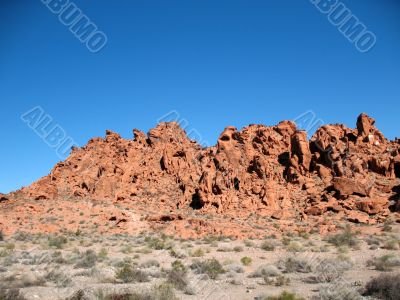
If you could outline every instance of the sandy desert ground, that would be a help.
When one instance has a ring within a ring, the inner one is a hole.
[[[83,234],[79,232],[66,232],[58,235],[17,233],[11,236],[3,236],[0,245],[0,280],[1,288],[0,299],[42,299],[46,300],[63,299],[244,299],[319,299],[323,300],[348,299],[400,299],[399,285],[400,257],[400,225],[387,223],[376,228],[376,234],[366,235],[355,229],[344,228],[339,233],[325,236],[304,234],[287,234],[281,237],[267,236],[263,239],[234,240],[226,237],[211,236],[201,239],[181,239],[170,236],[145,233],[133,236],[124,234],[114,235]],[[367,285],[373,278],[379,278],[374,284]],[[386,291],[388,295],[378,294],[380,290]]]

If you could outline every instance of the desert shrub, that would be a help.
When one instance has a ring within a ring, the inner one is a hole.
[[[7,290],[3,289],[0,289],[0,300],[26,300],[26,298],[25,297],[21,295],[20,291],[17,289],[11,289]]]
[[[15,249],[15,244],[13,243],[6,243],[5,245],[4,243],[4,248],[7,250],[11,251]]]
[[[227,272],[232,273],[244,273],[244,270],[242,266],[238,264],[234,263],[232,263],[225,265],[224,269],[225,268]]]
[[[283,237],[282,240],[281,239],[283,245],[285,246],[289,245],[290,241],[291,243],[291,238],[286,236],[287,237]]]
[[[151,259],[149,260],[148,260],[140,264],[140,267],[144,268],[157,267],[157,268],[160,267],[160,263],[156,260],[155,259]]]
[[[203,238],[203,243],[206,244],[213,244],[217,243],[218,239],[218,237],[214,236],[207,236]]]
[[[168,250],[172,248],[172,245],[166,241],[166,238],[162,239],[154,237],[146,237],[145,239],[145,243],[146,241],[148,247],[155,250]]]
[[[60,270],[53,270],[49,272],[44,276],[44,279],[46,279],[46,281],[50,281],[55,283],[57,287],[66,287],[70,285],[72,281],[69,277],[65,275],[65,273]]]
[[[312,300],[362,300],[363,298],[355,289],[346,285],[338,284],[334,283],[336,284],[331,284],[323,287],[319,289],[318,295],[313,297]]]
[[[191,256],[194,257],[200,257],[204,256],[204,250],[202,248],[198,248],[191,252]]]
[[[121,268],[127,264],[130,265],[128,264],[133,264],[132,259],[129,257],[125,257],[122,259],[114,259],[111,263],[112,266],[119,269],[120,268]]]
[[[345,230],[342,232],[328,237],[328,242],[338,247],[345,246],[351,247],[354,248],[359,244],[359,240],[356,238],[357,234],[357,233],[352,231],[350,226],[346,226]]]
[[[217,251],[220,252],[233,252],[233,249],[229,247],[223,246],[225,247],[218,248]]]
[[[285,286],[290,284],[290,279],[284,276],[279,276],[275,278],[275,286]],[[265,278],[264,279],[265,281]]]
[[[140,282],[148,282],[149,280],[147,273],[146,273],[139,269],[129,264],[124,264],[116,273],[116,278],[120,280],[125,283]]]
[[[380,239],[374,236],[368,236],[365,240],[369,246],[379,246],[381,242]]]
[[[167,283],[163,283],[158,285],[154,285],[150,290],[141,292],[135,292],[130,293],[126,292],[107,294],[105,296],[103,292],[98,292],[95,299],[104,300],[175,300],[179,299],[176,296],[172,285]],[[74,298],[70,298],[67,300],[79,300],[86,299],[85,293],[81,290],[75,293]]]
[[[80,289],[76,291],[69,297],[65,299],[67,300],[82,300],[87,299],[87,297],[84,290]],[[105,297],[102,295],[101,299],[112,299],[119,300],[119,298],[111,298]],[[127,298],[122,298],[125,299],[129,299]],[[98,298],[100,298],[99,296]]]
[[[98,259],[97,255],[93,250],[89,249],[90,250],[85,251],[82,256],[75,265],[75,268],[83,268],[87,269],[95,266]]]
[[[319,246],[315,246],[310,249],[311,252],[329,252],[329,247],[326,245],[317,245]]]
[[[148,294],[140,293],[136,292],[130,293],[114,293],[105,295],[101,292],[97,292],[96,299],[103,300],[152,300]],[[70,298],[67,300],[79,300],[84,299],[83,295],[79,298]]]
[[[168,283],[162,283],[162,284],[154,286],[151,291],[150,294],[150,299],[153,300],[174,300],[178,299],[176,296],[172,285]]]
[[[18,241],[27,241],[32,239],[32,234],[30,234],[26,232],[23,232],[19,231],[17,232],[13,235],[13,238]]]
[[[304,231],[300,231],[299,233],[298,231],[298,236],[304,238],[302,239],[308,240],[310,238],[310,234],[308,232]]]
[[[275,277],[281,274],[278,268],[273,265],[263,265],[259,267],[257,267],[259,268],[248,276],[250,278],[273,277]]]
[[[187,269],[185,265],[179,260],[175,260],[175,261],[171,263],[172,269],[178,271],[182,272],[187,273]]]
[[[10,278],[10,281],[15,281],[11,283],[11,287],[16,288],[23,288],[35,286],[45,286],[46,282],[43,276],[39,276],[38,274],[34,273],[27,272],[22,275],[18,280],[13,280],[13,278]]]
[[[187,287],[189,282],[187,276],[187,269],[181,261],[177,260],[171,264],[172,268],[172,269],[168,271],[167,278],[167,282],[171,284],[176,288],[180,290],[185,290]]]
[[[115,294],[107,295],[107,296],[103,298],[99,298],[99,299],[106,300],[155,300],[150,293],[146,293],[134,292],[133,293],[125,294]]]
[[[0,230],[0,241],[3,241],[4,240],[4,236],[3,231]]]
[[[245,246],[248,247],[254,247],[254,245],[255,245],[253,241],[249,240],[245,240],[244,243]]]
[[[68,262],[63,258],[61,251],[60,253],[60,251],[56,251],[52,253],[50,257],[49,262],[50,262],[58,264],[64,264]]]
[[[125,245],[121,247],[121,252],[125,254],[129,254],[133,252],[133,248],[132,245],[128,244]]]
[[[194,261],[190,267],[194,271],[199,274],[204,274],[208,275],[208,277],[212,279],[216,279],[217,278],[219,274],[225,273],[225,271],[219,261],[214,258],[203,261]]]
[[[275,249],[275,241],[267,240],[263,242],[260,246],[260,248],[266,251],[274,251]]]
[[[174,249],[170,249],[169,252],[169,254],[173,257],[182,259],[186,257],[186,254],[181,251]]]
[[[147,247],[143,247],[134,251],[136,252],[134,253],[147,254],[152,253],[152,249],[151,249]],[[133,252],[133,249],[132,250]]]
[[[108,254],[108,253],[107,249],[103,248],[99,251],[98,256],[99,260],[103,260],[102,261],[106,259]]]
[[[265,284],[269,285],[280,286],[286,286],[290,284],[290,279],[284,276],[280,275],[281,276],[273,277],[275,278],[267,277],[268,276],[263,277]]]
[[[315,270],[315,275],[308,278],[305,281],[309,283],[328,283],[333,282],[341,277],[344,271],[349,270],[353,265],[349,258],[343,255],[338,255],[337,259],[323,259],[316,265]]]
[[[13,255],[13,252],[8,252],[10,253],[6,256],[5,257],[2,262],[2,266],[7,267],[9,267],[17,263],[18,263],[18,258]],[[0,256],[3,256],[3,253],[0,253]]]
[[[392,231],[392,227],[390,225],[393,223],[389,220],[386,220],[384,223],[383,227],[382,228],[383,231],[386,232],[390,232]]]
[[[248,266],[251,265],[252,261],[253,260],[249,257],[246,256],[241,258],[241,262],[244,266]]]
[[[243,247],[239,246],[235,246],[233,249],[234,252],[242,252],[243,251]]]
[[[290,252],[299,252],[303,251],[303,247],[299,242],[293,241],[294,242],[290,242],[286,247],[286,249]]]
[[[307,261],[292,257],[289,257],[284,260],[278,262],[278,267],[284,271],[286,273],[292,273],[296,272],[301,273],[308,273],[312,270],[311,266]]]
[[[0,258],[5,257],[6,257],[10,256],[13,252],[9,250],[0,250]]]
[[[391,275],[387,274],[382,274],[377,277],[372,279],[367,283],[363,292],[363,296],[372,296],[380,298],[378,299],[391,300],[398,300],[400,293],[400,274]]]
[[[367,266],[369,267],[373,266],[376,270],[383,271],[390,271],[394,268],[392,267],[400,266],[400,259],[392,255],[385,255],[377,258],[373,258],[367,261]]]
[[[66,237],[64,236],[50,236],[48,239],[48,245],[49,247],[53,247],[59,249],[63,248],[63,247],[68,241]]]
[[[229,273],[227,277],[230,278],[227,282],[233,285],[243,285],[244,283],[243,278],[238,276],[235,276],[234,273]]]
[[[399,244],[400,244],[398,240],[394,239],[389,239],[391,240],[386,241],[384,244],[383,248],[389,250],[399,250]]]
[[[266,300],[304,300],[304,298],[299,297],[293,293],[289,293],[289,292],[284,291],[278,296],[269,296],[263,299]]]

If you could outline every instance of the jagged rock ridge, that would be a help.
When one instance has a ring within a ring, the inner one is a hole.
[[[355,222],[372,223],[383,221],[390,213],[397,216],[400,209],[399,199],[400,179],[400,140],[388,141],[375,126],[375,121],[364,113],[358,117],[356,129],[350,129],[343,125],[325,125],[318,129],[309,142],[305,131],[297,130],[294,122],[284,121],[275,126],[251,125],[239,131],[234,127],[228,127],[221,133],[216,146],[205,148],[190,140],[177,123],[161,123],[146,134],[134,128],[134,140],[123,139],[116,133],[107,130],[105,138],[93,138],[83,148],[75,148],[66,161],[58,163],[50,173],[30,186],[8,195],[0,195],[3,201],[15,199],[33,199],[45,201],[52,199],[88,199],[101,201],[143,203],[157,212],[163,210],[170,211],[171,217],[176,210],[195,210],[200,213],[222,214],[227,216],[244,217],[252,213],[280,220],[307,220],[328,214]]]

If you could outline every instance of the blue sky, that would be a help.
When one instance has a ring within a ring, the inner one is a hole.
[[[309,0],[203,0],[73,1],[108,37],[107,45],[97,53],[90,52],[40,0],[2,0],[0,6],[0,95],[1,103],[0,192],[8,192],[20,188],[47,174],[59,159],[54,149],[50,147],[27,126],[19,117],[34,106],[41,106],[78,144],[83,145],[93,136],[103,136],[106,129],[119,132],[123,137],[132,138],[132,128],[147,130],[155,126],[160,117],[172,110],[177,111],[189,124],[187,128],[196,130],[204,140],[213,145],[224,126],[233,125],[239,128],[252,123],[275,124],[281,120],[294,118],[311,109],[325,123],[343,123],[354,128],[357,115],[363,111],[377,119],[377,125],[388,138],[399,136],[400,64],[400,3],[396,0],[362,0],[342,1],[377,37],[376,47],[366,53],[360,53],[328,20]]]

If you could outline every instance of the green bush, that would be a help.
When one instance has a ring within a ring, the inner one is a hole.
[[[171,264],[172,268],[172,269],[168,271],[167,276],[167,282],[171,284],[176,288],[180,290],[183,290],[188,286],[187,269],[184,265],[180,260],[176,260]]]
[[[107,249],[103,248],[99,251],[98,256],[98,258],[101,260],[105,260],[107,257],[108,253]]]
[[[244,266],[248,266],[251,265],[252,261],[253,260],[249,257],[246,256],[241,258],[241,262]]]
[[[215,279],[217,278],[219,274],[221,274],[225,273],[225,271],[219,261],[214,258],[203,261],[194,261],[190,267],[192,269],[197,273],[200,274],[204,274],[208,275],[210,279]]]
[[[292,293],[291,293],[284,291],[278,296],[270,296],[265,298],[264,300],[306,300],[303,298],[301,298]]]
[[[64,236],[50,236],[48,239],[48,243],[49,247],[54,247],[58,249],[64,248],[63,247],[68,241],[66,237]]]
[[[145,243],[146,241],[148,247],[155,250],[168,250],[172,248],[172,246],[171,244],[166,242],[166,238],[162,239],[154,237],[146,237],[145,239]]]
[[[116,273],[116,278],[120,280],[125,283],[140,282],[148,282],[149,280],[148,275],[144,272],[136,268],[129,264],[124,264]]]
[[[175,260],[175,261],[171,263],[171,265],[173,270],[182,272],[187,273],[187,269],[185,265],[179,260]]]
[[[359,240],[356,238],[357,234],[357,233],[352,231],[350,226],[346,226],[345,230],[341,233],[340,233],[333,235],[328,238],[328,242],[338,247],[346,246],[354,248],[359,244]]]

